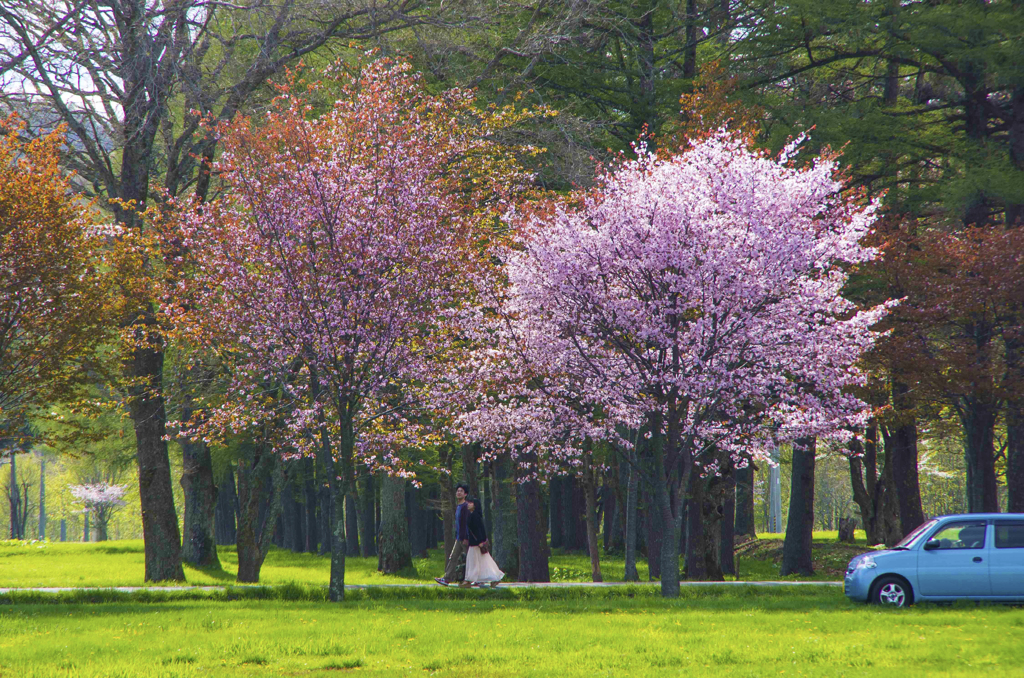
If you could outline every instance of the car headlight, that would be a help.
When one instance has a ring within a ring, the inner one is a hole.
[[[873,569],[877,567],[877,564],[872,557],[867,557],[858,562],[857,569]]]

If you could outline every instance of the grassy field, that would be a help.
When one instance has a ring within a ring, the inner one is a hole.
[[[0,541],[0,587],[111,586],[139,586],[144,584],[144,555],[141,539],[95,543],[24,542]],[[261,571],[261,583],[275,585],[290,583],[305,585],[326,585],[329,577],[329,558],[272,549]],[[377,558],[349,558],[346,562],[346,584],[396,584],[427,583],[444,572],[441,550],[433,550],[427,559],[414,559],[414,567],[396,576],[384,576],[377,572]],[[738,549],[740,580],[777,580],[782,541],[780,535],[764,535],[762,539]],[[862,541],[856,545],[837,544],[834,533],[816,533],[815,552],[817,572],[812,579],[837,580],[851,557],[868,549]],[[237,558],[233,547],[218,547],[222,568],[217,570],[203,570],[185,567],[188,584],[205,585],[233,583],[237,570]],[[581,553],[565,554],[556,551],[551,558],[551,572],[553,581],[590,581],[589,557]],[[606,557],[601,561],[605,581],[622,581],[624,572],[624,560],[620,557]],[[642,561],[637,564],[641,580],[648,580],[647,564]]]
[[[528,601],[510,591],[478,592],[424,589],[434,600],[410,590],[384,590],[385,599],[361,599],[338,605],[291,601],[266,601],[0,605],[0,675],[4,678],[254,676],[334,676],[350,671],[372,676],[661,676],[695,675],[708,678],[744,676],[1021,676],[1024,669],[1024,610],[991,606],[920,606],[904,611],[881,610],[847,602],[837,590],[814,587],[766,589],[686,589],[679,600],[666,601],[647,591],[548,590]]]

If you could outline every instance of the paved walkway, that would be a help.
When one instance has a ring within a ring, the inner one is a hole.
[[[211,592],[221,592],[227,590],[228,586],[153,586],[88,587],[0,587],[0,594],[6,593],[29,592],[56,593],[87,591],[115,591],[129,593],[143,591],[182,592],[192,591]],[[840,587],[844,583],[832,581],[739,581],[709,582],[681,581],[680,587],[713,586],[713,587],[734,586],[779,587],[788,586],[821,586]],[[631,585],[658,586],[659,582],[563,582],[541,583],[510,582],[501,584],[499,588],[597,588],[618,587]],[[437,584],[425,584],[346,585],[346,589],[359,590],[377,588],[417,588],[437,586]],[[272,588],[274,585],[240,584],[231,587]]]

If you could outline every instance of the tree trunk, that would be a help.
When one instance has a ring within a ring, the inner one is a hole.
[[[164,357],[162,340],[155,330],[156,322],[152,304],[147,303],[139,314],[128,323],[134,330],[135,344],[126,365],[126,371],[133,384],[129,389],[129,413],[134,425],[135,434],[145,558],[145,581],[185,581],[181,558],[181,536],[174,504],[167,444],[165,438],[166,412],[162,389],[163,361]],[[129,162],[126,149],[125,163]]]
[[[318,552],[319,536],[319,526],[317,512],[318,505],[316,488],[315,459],[307,456],[303,461],[303,467],[304,485],[303,489],[304,501],[305,533],[305,552],[313,554]]]
[[[469,486],[469,497],[480,497],[480,492],[479,478],[477,461],[480,451],[480,445],[476,443],[463,445],[461,451],[465,481]]]
[[[45,484],[45,457],[40,453],[40,480],[39,503],[38,516],[39,514],[38,531],[38,537],[41,541],[45,539],[46,531]]]
[[[899,420],[892,430],[891,455],[887,453],[886,464],[893,464],[893,473],[897,498],[900,508],[900,521],[903,534],[907,535],[925,521],[920,492],[918,468],[918,436],[909,387],[895,379],[892,384],[892,396],[895,413]]]
[[[83,542],[90,542],[90,527],[89,514],[85,513],[83,516]]]
[[[234,468],[229,465],[217,493],[217,502],[215,508],[215,528],[216,544],[221,545],[234,545],[236,541],[236,517],[238,509],[238,502],[235,488],[234,473]]]
[[[816,438],[800,438],[793,442],[792,480],[789,513],[780,572],[782,576],[797,574],[810,576],[814,574],[812,550],[814,510],[814,477],[816,446]]]
[[[549,532],[549,544],[552,549],[559,549],[565,547],[565,538],[564,529],[565,521],[562,515],[565,505],[563,498],[565,492],[566,478],[562,476],[553,476],[548,483],[549,510],[548,514]]]
[[[376,533],[375,512],[374,508],[376,491],[374,478],[364,467],[360,472],[357,483],[358,489],[359,508],[358,512],[359,522],[359,539],[361,556],[365,558],[377,555],[376,542]]]
[[[728,475],[723,479],[724,487],[724,497],[722,505],[722,515],[720,523],[720,535],[719,558],[721,572],[725,575],[737,575],[735,556],[735,524],[737,496],[736,470],[730,468]]]
[[[216,548],[215,527],[215,516],[218,491],[214,482],[212,460],[208,446],[202,441],[194,441],[184,438],[179,441],[183,455],[183,471],[180,482],[184,495],[183,538],[181,553],[183,561],[197,567],[220,567]],[[187,422],[191,417],[191,411],[185,411],[182,418]]]
[[[600,563],[600,547],[598,539],[598,525],[596,475],[596,470],[591,466],[590,454],[588,450],[585,454],[582,485],[585,498],[585,522],[589,553],[592,571],[592,582],[603,582]]]
[[[513,581],[519,578],[519,551],[515,481],[514,480],[514,463],[508,453],[502,453],[494,461],[494,475],[492,483],[493,492],[492,497],[493,506],[492,517],[494,526],[493,535],[494,546],[493,556],[499,566]]]
[[[684,49],[683,70],[683,77],[693,79],[697,74],[697,54],[698,12],[696,0],[686,0],[686,22],[685,26],[686,41],[686,45]]]
[[[1011,513],[1024,513],[1024,404],[1020,398],[1013,398],[1007,404],[1006,412],[1007,430],[1007,456],[1006,479],[1008,494],[1008,502],[1007,511]]]
[[[281,511],[281,495],[285,483],[283,465],[269,446],[262,443],[250,442],[245,444],[246,452],[237,464],[237,491],[239,506],[236,546],[238,565],[237,582],[242,583],[258,583],[260,570],[270,547],[273,530]],[[261,511],[261,502],[267,499],[265,510]]]
[[[353,490],[346,494],[345,501],[346,543],[346,552],[349,557],[360,557],[359,524],[357,506],[357,493]]]
[[[401,477],[382,475],[380,481],[381,521],[378,546],[378,570],[385,574],[395,574],[412,565],[409,535],[407,529],[405,493],[406,480]]]
[[[644,504],[645,511],[644,519],[646,552],[649,574],[649,582],[661,579],[662,552],[664,541],[667,537],[666,529],[663,523],[663,516],[657,492],[657,487],[644,487]],[[658,474],[658,469],[653,469],[652,475]]]
[[[567,500],[567,509],[563,515],[566,521],[565,532],[566,548],[576,551],[585,551],[589,549],[587,530],[587,502],[583,479],[576,476],[570,476],[568,486],[569,492],[562,496]]]
[[[963,423],[966,441],[965,448],[967,463],[968,509],[969,513],[990,513],[999,511],[998,492],[996,477],[994,440],[996,417],[996,408],[985,398],[965,398],[966,403],[963,409]]]
[[[736,513],[734,534],[736,539],[748,540],[756,538],[754,502],[754,477],[755,467],[752,461],[748,461],[746,466],[735,471],[735,509]]]
[[[20,509],[20,500],[17,480],[16,463],[16,452],[12,449],[10,455],[10,478],[8,495],[9,503],[10,528],[9,532],[11,540],[16,540],[20,539],[18,514]]]
[[[517,530],[519,545],[519,581],[530,582],[550,582],[550,576],[548,558],[548,548],[546,543],[541,514],[540,484],[538,480],[531,478],[526,480],[520,479],[516,488]],[[522,460],[529,464],[532,460],[528,455]]]
[[[1008,498],[1007,511],[1011,513],[1024,513],[1024,338],[1011,337],[1008,333],[1004,333],[1006,376],[1009,382],[1007,390],[1011,394],[1005,401],[1005,416],[1007,437],[1006,444],[1006,481]],[[1020,135],[1020,153],[1018,167],[1024,167],[1024,86],[1016,90],[1015,106],[1019,106],[1018,112],[1020,127],[1017,131]],[[1015,327],[1022,316],[1018,315],[1014,320]],[[1024,228],[1024,222],[1014,227]],[[1024,211],[1019,216],[1024,219]]]
[[[622,507],[624,502],[620,501],[621,487],[618,479],[619,469],[614,467],[606,470],[600,492],[603,513],[604,517],[602,530],[603,542],[605,554],[617,554],[622,550],[623,540]]]
[[[324,555],[330,555],[334,530],[334,522],[332,522],[334,514],[334,508],[332,507],[331,490],[330,484],[324,483],[316,494],[316,498],[319,503],[319,533],[321,533],[321,548],[319,548],[319,554]],[[355,493],[353,482],[350,493]]]
[[[428,533],[429,526],[424,516],[426,512],[421,509],[421,490],[414,487],[408,482],[405,489],[406,511],[410,549],[413,556],[422,558],[427,556],[428,542],[429,538]],[[484,514],[483,507],[478,507],[477,510]],[[487,501],[481,497],[481,503]]]
[[[866,534],[867,545],[872,546],[879,544],[882,540],[877,534],[875,509],[876,501],[877,476],[876,465],[877,443],[874,438],[876,429],[872,423],[867,430],[864,444],[857,438],[851,440],[848,458],[850,470],[852,496],[859,509],[862,524]]]
[[[651,516],[656,519],[659,526],[658,535],[658,561],[654,561],[649,547],[648,563],[658,562],[662,597],[679,597],[681,572],[680,561],[680,543],[681,539],[683,511],[681,506],[673,506],[672,488],[676,481],[666,467],[660,444],[655,444],[659,450],[656,454],[654,480],[654,491],[656,506],[651,512]]]
[[[300,500],[302,499],[304,482],[302,476],[301,460],[293,460],[291,464],[290,492],[292,509],[289,516],[291,524],[288,531],[290,535],[289,548],[296,553],[305,553],[306,542],[305,527],[305,514],[304,507]]]
[[[705,499],[706,481],[696,472],[691,475],[687,494],[686,521],[686,545],[685,558],[687,579],[694,581],[707,581],[709,577],[705,547],[707,543],[707,532],[708,524],[705,518],[705,511],[704,507]]]
[[[638,456],[636,450],[632,449],[629,453],[630,460],[625,507],[625,523],[624,538],[625,566],[624,581],[640,581],[636,565],[638,526],[639,513],[638,509],[639,491],[639,481]]]

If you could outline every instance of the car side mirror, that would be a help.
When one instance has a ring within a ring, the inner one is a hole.
[[[934,550],[940,548],[941,544],[940,540],[932,538],[926,541],[924,545],[924,550]]]

